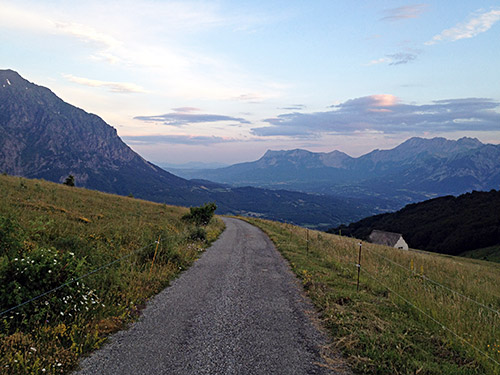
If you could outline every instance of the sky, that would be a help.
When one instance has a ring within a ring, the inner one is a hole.
[[[22,0],[0,1],[0,69],[13,69],[31,82],[48,87],[62,99],[102,118],[113,127],[128,145],[148,160],[158,163],[217,162],[229,164],[259,159],[268,149],[281,150],[301,148],[316,152],[342,151],[356,157],[376,149],[392,148],[411,137],[475,137],[486,143],[500,144],[500,3],[496,1],[447,0],[420,2],[359,0],[213,1],[124,0],[116,1]]]

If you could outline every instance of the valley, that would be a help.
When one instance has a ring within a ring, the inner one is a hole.
[[[234,187],[208,181],[190,181],[176,176],[145,160],[122,141],[115,129],[98,117],[64,102],[48,89],[29,82],[12,70],[1,70],[0,81],[8,80],[12,84],[0,86],[0,173],[31,178],[41,178],[55,182],[63,182],[70,174],[74,176],[77,186],[164,203],[187,206],[195,206],[216,200],[219,214],[249,215],[276,220],[291,222],[295,224],[324,229],[347,222],[355,221],[371,214],[380,212],[374,205],[367,201],[354,198],[349,199],[312,193],[282,190],[277,191],[251,187]]]
[[[234,186],[252,186],[273,189],[283,189],[360,199],[377,207],[381,210],[394,211],[409,204],[445,195],[457,195],[476,190],[484,190],[497,189],[500,185],[500,145],[482,144],[478,139],[462,138],[455,141],[442,138],[427,139],[414,137],[392,149],[373,151],[357,158],[353,158],[342,152],[316,153],[301,149],[285,151],[269,151],[257,161],[237,164],[228,167],[213,169],[169,169],[179,176],[190,179],[205,179]]]

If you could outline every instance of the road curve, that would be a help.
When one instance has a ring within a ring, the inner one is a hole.
[[[104,347],[81,361],[78,375],[89,374],[261,374],[331,374],[320,355],[320,347],[324,342],[324,337],[314,326],[305,312],[313,307],[304,299],[294,276],[267,236],[260,229],[240,220],[224,218],[226,229],[221,236],[192,267],[148,303],[139,321],[132,325],[130,329],[116,333]]]

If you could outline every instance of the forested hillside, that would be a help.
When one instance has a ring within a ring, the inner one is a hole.
[[[500,244],[500,191],[492,190],[488,192],[479,192],[475,191],[458,196],[446,196],[415,204],[411,204],[396,212],[369,217],[348,226],[342,226],[328,230],[331,233],[341,234],[362,239],[366,239],[373,229],[402,233],[410,247],[420,249],[448,254],[457,255],[469,250],[479,249]]]

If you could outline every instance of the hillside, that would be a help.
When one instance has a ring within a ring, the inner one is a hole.
[[[406,375],[423,374],[471,375],[500,375],[500,345],[498,333],[500,328],[500,264],[424,252],[404,251],[362,242],[362,250],[359,291],[357,287],[359,240],[304,229],[286,224],[254,219],[247,219],[268,234],[278,249],[290,263],[292,269],[302,282],[304,289],[320,313],[319,321],[331,337],[335,350],[340,350],[356,374]]]
[[[399,209],[406,204],[444,195],[456,195],[475,190],[488,190],[500,187],[500,146],[481,143],[478,139],[464,138],[454,141],[441,138],[426,139],[420,138],[411,138],[393,149],[387,150],[376,150],[355,159],[342,152],[316,153],[300,149],[285,151],[267,151],[263,157],[256,161],[238,164],[225,168],[201,170],[172,170],[179,175],[188,178],[202,178],[238,186],[245,185],[338,195],[349,197],[363,198],[386,209]]]
[[[415,204],[411,204],[396,212],[372,216],[346,226],[342,226],[329,230],[329,232],[358,238],[366,239],[373,229],[401,233],[410,247],[420,249],[448,254],[457,255],[467,251],[484,248],[500,244],[500,191],[492,190],[488,192],[474,192],[461,195],[457,197],[451,196],[440,197]]]
[[[116,130],[96,115],[90,114],[63,101],[48,89],[29,82],[12,70],[0,70],[0,172],[30,178],[41,178],[60,183],[70,174],[74,175],[77,186],[123,195],[131,194],[135,197],[159,202],[187,206],[196,206],[211,201],[217,201],[218,213],[253,215],[276,220],[291,221],[297,224],[325,228],[356,220],[378,212],[374,206],[363,201],[354,199],[348,200],[339,198],[284,191],[277,192],[254,188],[235,188],[203,181],[193,182],[176,176],[145,160],[127,146],[117,134]]]
[[[125,195],[132,193],[141,196],[142,186],[146,180],[151,191],[158,191],[168,201],[177,196],[179,190],[194,188],[192,184],[161,169],[146,161],[128,147],[118,136],[116,130],[107,124],[96,115],[90,114],[63,101],[48,89],[26,81],[16,72],[9,70],[0,71],[0,82],[5,83],[0,88],[0,170],[8,174],[32,178],[42,178],[56,182],[62,182],[70,174],[74,175],[79,186]]]
[[[205,229],[198,229],[181,218],[189,211],[185,208],[170,206],[42,181],[0,175],[0,314],[0,366],[2,374],[55,374],[66,373],[75,365],[78,358],[102,344],[108,334],[123,327],[138,316],[141,308],[147,299],[161,290],[184,269],[188,267],[208,244],[215,239],[222,230],[223,224],[219,219],[213,220]],[[84,277],[34,301],[4,314],[5,310],[80,277]],[[207,242],[199,240],[200,230],[206,232]]]

